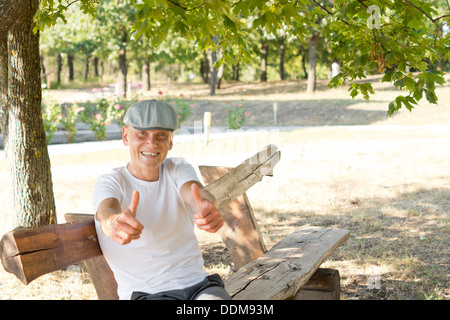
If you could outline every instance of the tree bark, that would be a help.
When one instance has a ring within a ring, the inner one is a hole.
[[[8,118],[8,103],[7,99],[8,95],[8,55],[7,36],[0,38],[0,127],[3,138],[3,141],[6,141],[7,134]]]
[[[1,19],[0,30],[0,39],[6,37],[8,30],[14,25],[16,21],[21,20],[25,13],[24,7],[28,6],[28,0],[15,0],[13,1],[9,0],[0,0],[0,15]]]
[[[307,93],[312,93],[315,91],[316,87],[316,59],[317,45],[319,37],[319,34],[315,33],[316,34],[313,34],[310,40],[309,53],[309,67],[307,85]]]
[[[41,113],[41,90],[39,44],[39,33],[34,34],[32,30],[34,25],[33,17],[39,4],[39,0],[29,0],[23,9],[26,13],[23,19],[16,22],[9,32],[7,41],[8,51],[8,125],[2,131],[6,131],[6,145],[5,149],[11,178],[15,212],[15,218],[13,222],[15,226],[34,227],[56,223],[56,213],[54,200],[49,158],[45,133]]]

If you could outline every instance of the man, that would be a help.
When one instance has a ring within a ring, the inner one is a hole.
[[[122,138],[125,145],[129,147],[130,162],[125,166],[114,169],[111,173],[98,178],[94,191],[94,208],[96,212],[95,223],[102,251],[114,274],[118,284],[119,299],[231,299],[223,287],[223,282],[217,274],[210,275],[204,270],[202,257],[194,231],[194,222],[200,229],[210,232],[217,232],[223,224],[220,214],[213,204],[201,196],[202,186],[193,167],[181,158],[166,158],[173,145],[173,131],[177,128],[178,121],[176,112],[168,103],[154,100],[146,100],[134,104],[128,109],[124,119],[125,125],[122,129]]]

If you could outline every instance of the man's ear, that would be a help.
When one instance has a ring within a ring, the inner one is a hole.
[[[128,128],[125,126],[123,126],[122,129],[122,137],[123,143],[127,146],[129,145],[128,140]]]
[[[168,150],[171,150],[173,146],[173,137],[174,135],[172,131],[170,139],[169,148]]]

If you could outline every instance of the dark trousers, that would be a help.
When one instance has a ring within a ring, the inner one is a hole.
[[[208,276],[202,281],[188,288],[177,290],[172,290],[151,294],[137,291],[132,293],[131,300],[231,300],[231,298],[224,288],[224,285],[222,280],[218,274],[215,274]]]

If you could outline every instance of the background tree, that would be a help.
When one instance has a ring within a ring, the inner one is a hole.
[[[6,37],[2,38],[2,48],[0,57],[2,97],[2,134],[4,138],[7,160],[12,183],[12,191],[16,213],[14,222],[15,226],[39,226],[56,222],[56,215],[49,159],[45,134],[41,113],[41,90],[40,71],[39,34],[33,32],[33,16],[38,8],[39,0],[33,0],[26,3],[23,8],[24,12],[10,29]]]

